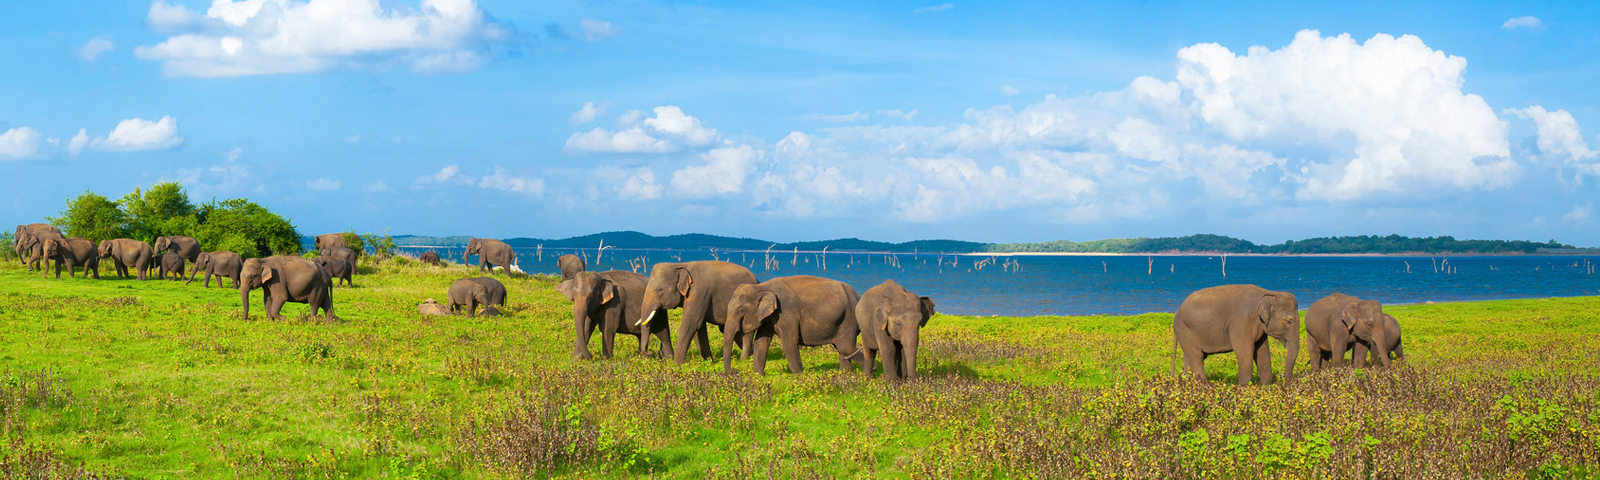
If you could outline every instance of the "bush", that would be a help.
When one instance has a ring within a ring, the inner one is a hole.
[[[60,228],[67,237],[81,237],[95,242],[132,236],[128,216],[118,203],[96,193],[86,191],[68,203],[68,208],[60,216],[47,218],[50,223]]]
[[[194,229],[194,237],[208,250],[226,250],[235,252],[244,258],[254,258],[280,254],[300,254],[300,234],[288,220],[271,212],[257,204],[244,199],[232,199],[224,201],[209,203],[198,208],[199,226]]]

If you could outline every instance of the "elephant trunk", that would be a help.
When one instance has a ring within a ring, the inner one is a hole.
[[[1284,341],[1287,349],[1284,368],[1284,382],[1287,383],[1292,381],[1294,377],[1294,370],[1300,354],[1300,337],[1298,334],[1299,326],[1297,321],[1294,331]]]
[[[917,330],[913,330],[901,340],[902,347],[900,351],[902,359],[900,366],[902,373],[902,378],[909,380],[915,380],[917,376],[916,366],[919,343],[919,334]]]
[[[644,316],[636,321],[635,325],[642,326],[642,331],[650,331],[648,323],[653,320],[653,318],[662,307],[659,297],[650,289],[646,289],[641,305],[641,312]]]
[[[574,350],[574,355],[579,358],[588,353],[588,348],[587,344],[590,330],[589,323],[591,321],[588,311],[587,298],[581,297],[574,300],[573,307],[573,311],[575,331]]]
[[[1371,350],[1373,355],[1377,357],[1377,364],[1386,367],[1390,366],[1389,352],[1391,344],[1381,326],[1374,328],[1372,338],[1373,348]],[[1359,366],[1360,360],[1357,360]]]
[[[739,328],[739,320],[736,318],[729,318],[724,329],[722,352],[722,357],[724,365],[724,373],[731,373],[733,370],[731,366],[732,358],[733,343],[735,335]],[[748,353],[749,335],[746,335],[744,351]]]
[[[249,321],[250,297],[250,289],[247,284],[241,284],[240,286],[241,304],[243,313],[242,317],[244,321]]]

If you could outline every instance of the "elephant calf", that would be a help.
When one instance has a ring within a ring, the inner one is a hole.
[[[1365,300],[1340,293],[1334,293],[1312,304],[1305,316],[1306,335],[1311,355],[1310,364],[1313,369],[1343,366],[1345,353],[1355,344],[1360,350],[1352,359],[1355,364],[1364,363],[1368,348],[1377,354],[1380,365],[1389,366],[1389,352],[1392,344],[1385,330],[1381,303],[1374,300]]]
[[[205,273],[204,287],[208,288],[212,276],[216,274],[219,287],[223,287],[221,278],[226,277],[231,279],[233,283],[233,288],[238,288],[243,261],[239,255],[230,251],[218,251],[214,252],[203,252],[199,254],[195,262],[194,269],[186,285],[194,279],[194,275]]]
[[[65,266],[70,276],[74,278],[77,267],[82,267],[86,275],[98,279],[98,254],[96,246],[93,242],[80,238],[70,238],[68,239],[50,239],[43,242],[43,258],[46,266],[53,260],[55,267],[56,279],[59,279],[62,267]],[[47,276],[48,269],[40,268]]]
[[[857,341],[859,330],[855,310],[860,297],[848,284],[834,280],[810,276],[778,277],[755,285],[739,285],[728,305],[723,340],[724,372],[732,372],[731,354],[736,336],[742,337],[742,358],[753,357],[753,370],[763,375],[772,335],[779,336],[791,373],[801,373],[803,368],[798,347],[832,344],[838,353],[841,371],[849,371],[851,358],[858,354]]]
[[[353,287],[352,274],[354,269],[352,264],[344,259],[333,257],[320,257],[313,260],[318,266],[328,273],[330,277],[334,282],[334,286],[338,286],[341,279],[347,287]]]
[[[668,322],[655,322],[642,325],[632,319],[643,317],[640,311],[648,277],[633,272],[614,270],[600,273],[578,272],[570,279],[561,283],[558,289],[573,302],[573,314],[575,330],[574,358],[592,359],[588,346],[589,339],[597,329],[602,330],[603,356],[611,359],[615,335],[619,332],[639,338],[639,354],[649,355],[650,334],[661,340],[663,356],[672,357],[673,350]],[[656,313],[664,316],[666,312],[662,309]]]
[[[466,307],[468,317],[475,317],[478,305],[503,307],[507,293],[506,289],[502,283],[490,277],[478,277],[457,280],[449,287],[448,294],[449,307],[452,313],[459,312],[461,307]],[[491,314],[491,309],[487,307],[483,310],[486,315]]]
[[[919,297],[893,281],[889,280],[864,292],[855,308],[857,320],[862,331],[861,336],[864,354],[864,373],[868,378],[872,378],[878,352],[882,351],[885,376],[892,381],[904,379],[915,380],[917,376],[916,367],[920,328],[925,326],[934,313],[934,302],[927,296]]]
[[[1394,360],[1404,360],[1403,348],[1400,327],[1396,319],[1392,315],[1382,314],[1380,323],[1384,336],[1387,340],[1389,354],[1380,354],[1377,348],[1371,349],[1371,356],[1368,355],[1368,348],[1359,342],[1355,345],[1353,360],[1359,364],[1364,359],[1370,364],[1387,364],[1391,353]]]
[[[429,251],[421,254],[418,259],[420,262],[436,266],[440,264],[440,257],[438,253],[433,251]]]
[[[167,279],[169,275],[173,275],[172,280],[184,280],[185,258],[179,253],[168,252],[161,255],[158,267],[158,275],[163,280]]]

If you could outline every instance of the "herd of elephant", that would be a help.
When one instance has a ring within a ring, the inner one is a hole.
[[[697,340],[701,358],[711,358],[708,328],[716,325],[722,332],[724,371],[732,371],[732,353],[737,343],[742,360],[750,360],[754,371],[762,374],[773,337],[779,338],[791,372],[802,371],[798,347],[833,345],[843,372],[857,366],[872,377],[880,353],[887,379],[915,379],[920,330],[934,314],[934,302],[889,280],[860,294],[845,282],[813,276],[778,277],[760,283],[746,267],[720,260],[654,264],[649,277],[630,271],[587,272],[584,259],[568,254],[557,259],[562,279],[557,290],[573,303],[574,357],[590,359],[588,339],[600,332],[604,357],[611,357],[616,333],[639,337],[639,354],[650,355],[651,335],[660,340],[661,354],[684,364],[691,336]],[[13,248],[29,269],[45,271],[53,261],[58,280],[63,266],[74,277],[78,268],[98,279],[100,259],[111,259],[119,276],[145,279],[147,270],[157,269],[160,278],[183,279],[185,260],[194,265],[186,284],[203,271],[207,288],[213,275],[230,278],[240,292],[244,319],[249,319],[249,292],[262,288],[267,317],[277,320],[283,303],[303,303],[334,320],[332,292],[336,279],[349,286],[360,252],[347,247],[342,234],[318,235],[313,242],[320,255],[315,260],[289,255],[244,259],[232,251],[202,251],[196,239],[184,236],[158,237],[154,245],[127,238],[97,242],[63,236],[57,227],[38,223],[17,226]],[[1248,285],[1224,285],[1199,290],[1184,299],[1173,320],[1174,355],[1180,347],[1186,370],[1204,382],[1204,359],[1211,354],[1236,353],[1240,384],[1249,385],[1253,373],[1265,384],[1273,383],[1269,337],[1286,343],[1285,379],[1292,379],[1300,347],[1301,320],[1295,295]],[[1352,351],[1354,363],[1388,366],[1392,356],[1404,359],[1398,322],[1377,301],[1335,293],[1312,304],[1303,320],[1313,368],[1342,366],[1345,354]],[[450,312],[497,314],[506,299],[505,285],[489,277],[459,279],[449,288]],[[514,249],[500,240],[472,238],[463,256],[463,264],[476,253],[480,271],[517,268]],[[683,309],[675,343],[666,317],[670,309]],[[436,252],[425,252],[418,260],[439,265]]]

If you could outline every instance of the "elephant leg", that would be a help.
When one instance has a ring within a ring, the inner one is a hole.
[[[574,315],[574,344],[573,357],[577,359],[588,360],[593,358],[589,352],[587,346],[589,327],[582,317]]]
[[[703,360],[712,358],[709,336],[709,326],[703,323],[702,326],[696,333],[696,341]],[[723,330],[722,334],[730,334]]]
[[[674,351],[671,337],[670,328],[661,328],[654,333],[661,342],[661,355],[665,358],[670,358],[674,357]],[[647,344],[641,344],[641,352],[645,352],[648,346]],[[641,342],[647,342],[647,337],[641,336]]]
[[[1403,342],[1395,344],[1396,346],[1392,351],[1394,360],[1404,360],[1403,346]]]
[[[1351,360],[1352,365],[1356,368],[1362,368],[1366,366],[1369,359],[1369,351],[1375,353],[1376,349],[1369,349],[1366,343],[1356,342]]]
[[[1256,347],[1255,356],[1256,369],[1262,385],[1269,385],[1274,383],[1274,376],[1272,358],[1270,346],[1271,342],[1270,337],[1263,336]]]
[[[603,353],[604,358],[610,359],[613,355],[613,351],[614,339],[619,325],[621,321],[621,308],[610,308],[605,314],[604,324],[602,329]],[[648,336],[644,335],[640,335],[641,341],[648,341]]]
[[[674,359],[677,364],[682,364],[686,363],[691,340],[695,338],[697,333],[704,334],[701,330],[705,328],[704,321],[707,306],[697,299],[685,299],[682,318],[679,328],[679,335],[674,352]],[[702,342],[702,356],[708,358],[709,340]]]
[[[873,378],[876,367],[876,352],[875,350],[863,347],[862,351],[863,361],[863,374],[869,380]]]
[[[1341,338],[1335,335],[1330,342],[1330,350],[1329,361],[1332,367],[1337,368],[1344,366],[1344,358],[1350,346],[1347,338]]]
[[[753,356],[753,370],[760,375],[765,375],[765,366],[768,354],[770,349],[771,335],[757,335],[754,341],[754,345],[752,349],[756,352]]]
[[[786,334],[782,332],[779,333],[785,356],[788,362],[789,370],[793,373],[797,374],[803,372],[803,367],[800,356],[800,348],[799,329],[795,328],[793,332]]]
[[[891,338],[886,335],[879,334],[878,342],[882,356],[883,369],[885,378],[891,381],[902,381],[900,366],[901,357],[899,353],[900,346]]]
[[[1234,353],[1236,354],[1238,374],[1237,383],[1242,386],[1249,386],[1252,382],[1252,377],[1254,372],[1255,344],[1245,346],[1245,348],[1235,348]]]
[[[1191,376],[1197,381],[1202,383],[1207,381],[1204,364],[1205,354],[1200,352],[1197,346],[1194,349],[1183,349],[1183,359],[1185,367],[1189,370]]]

